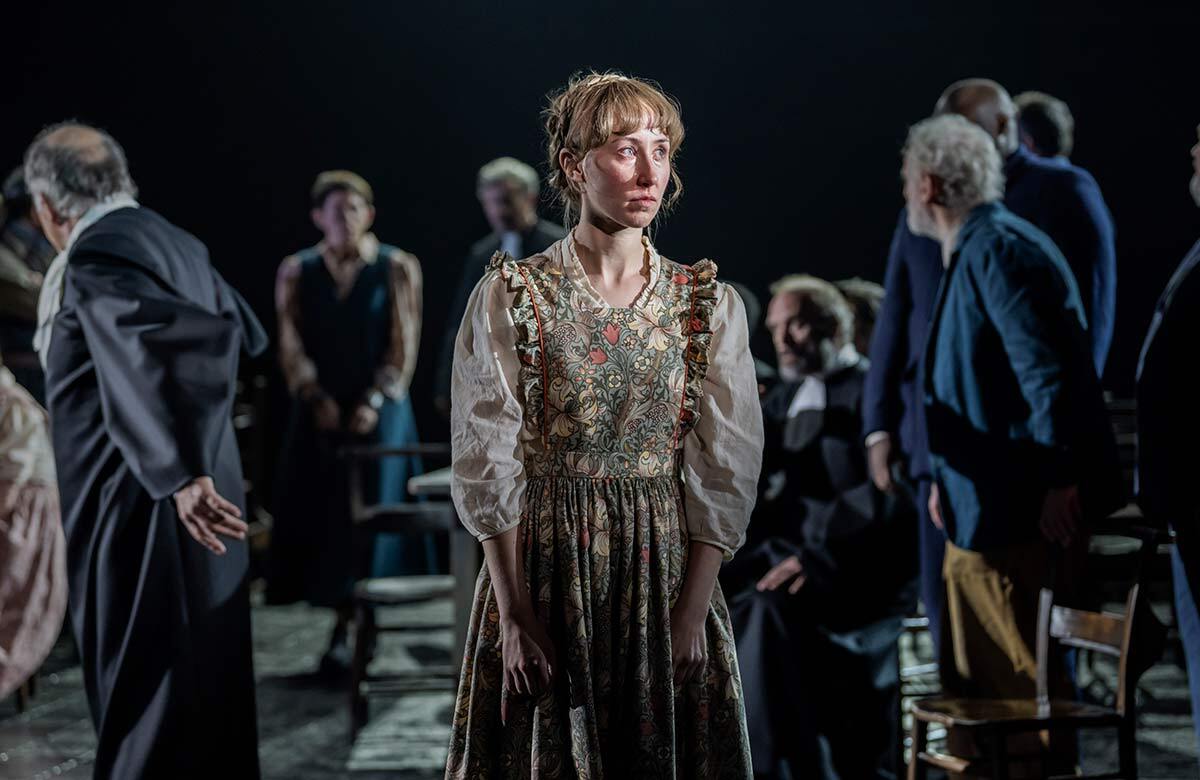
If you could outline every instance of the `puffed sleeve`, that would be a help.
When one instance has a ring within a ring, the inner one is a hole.
[[[728,560],[742,544],[755,502],[764,442],[763,425],[744,304],[732,287],[718,284],[718,300],[711,319],[711,339],[698,419],[694,428],[684,440],[683,454],[686,524],[690,539],[719,547]]]
[[[510,316],[511,297],[500,270],[491,270],[484,276],[471,294],[455,345],[451,392],[452,497],[462,524],[481,541],[504,533],[519,523],[525,476],[521,452],[523,410],[516,391],[519,362],[516,350],[516,331]]]

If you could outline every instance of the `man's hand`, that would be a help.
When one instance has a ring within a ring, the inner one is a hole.
[[[940,492],[936,482],[931,485],[930,495],[928,501],[928,509],[931,520],[936,527],[940,530],[944,530],[944,526],[940,504]]]
[[[224,544],[217,538],[217,534],[240,540],[245,539],[249,527],[241,518],[241,510],[216,492],[213,480],[209,477],[198,477],[173,495],[180,520],[193,538],[216,554],[223,555],[226,551]]]
[[[341,410],[333,399],[326,395],[322,394],[312,402],[314,419],[317,429],[323,431],[336,431],[341,425]]]
[[[369,405],[364,403],[356,407],[350,422],[350,429],[352,433],[359,435],[367,435],[373,432],[377,427],[379,420],[379,413]]]
[[[1043,503],[1040,520],[1040,528],[1043,535],[1048,541],[1060,544],[1065,548],[1078,536],[1082,517],[1082,510],[1077,485],[1061,488],[1055,488],[1048,491]]]
[[[761,592],[766,591],[775,591],[794,578],[788,589],[789,594],[796,595],[807,580],[799,557],[793,555],[771,568],[760,580],[757,584],[757,590]]]
[[[891,435],[885,434],[880,436],[868,447],[867,454],[869,469],[872,481],[881,492],[891,493],[895,488],[891,470],[891,465],[893,460]]]

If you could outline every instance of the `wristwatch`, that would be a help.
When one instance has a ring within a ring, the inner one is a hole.
[[[385,400],[385,397],[383,393],[377,389],[373,389],[366,397],[366,404],[372,409],[378,411],[382,406]]]

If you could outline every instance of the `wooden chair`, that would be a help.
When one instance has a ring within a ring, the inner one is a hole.
[[[1137,680],[1162,653],[1165,631],[1140,595],[1140,584],[1136,582],[1129,591],[1124,616],[1085,611],[1054,605],[1052,591],[1043,588],[1040,595],[1037,641],[1037,694],[1035,699],[998,700],[941,698],[921,700],[913,705],[912,743],[914,747],[908,769],[908,780],[924,780],[929,764],[950,771],[1005,780],[1009,772],[1008,735],[1044,731],[1076,731],[1087,728],[1115,728],[1118,735],[1119,772],[1087,776],[1096,780],[1107,778],[1137,780],[1135,698]],[[1051,638],[1066,646],[1105,654],[1117,658],[1119,679],[1114,708],[1049,698],[1049,652]],[[927,730],[932,723],[973,733],[977,744],[990,747],[991,755],[981,760],[927,752]]]
[[[376,619],[376,609],[416,604],[451,596],[454,591],[454,578],[446,574],[362,579],[356,584],[353,599],[355,618],[355,640],[351,667],[350,706],[351,723],[350,738],[352,743],[367,720],[369,696],[396,696],[414,692],[454,690],[459,669],[449,666],[425,666],[413,671],[383,675],[367,674],[371,651],[380,633],[453,629],[453,621],[408,621],[397,624],[381,624]],[[377,462],[382,458],[404,456],[449,456],[449,445],[425,444],[402,447],[364,446],[345,448],[342,452],[349,468],[349,490],[354,533],[368,538],[381,533],[447,533],[456,521],[452,505],[448,502],[411,502],[396,504],[368,504],[363,498],[363,464]]]

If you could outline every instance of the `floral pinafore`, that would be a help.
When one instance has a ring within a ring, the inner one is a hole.
[[[697,417],[707,363],[711,315],[716,302],[715,264],[705,260],[690,268],[661,258],[657,282],[632,308],[596,308],[588,304],[575,283],[545,255],[519,261],[498,254],[491,265],[514,295],[511,313],[518,339],[520,398],[531,440],[523,448],[527,481],[521,526],[526,572],[537,613],[553,640],[558,658],[552,690],[535,699],[510,696],[504,688],[499,616],[486,565],[480,573],[455,710],[446,778],[619,778],[750,778],[752,774],[743,703],[728,610],[718,586],[706,622],[708,660],[702,684],[673,686],[669,616],[683,580],[688,552],[678,454]],[[502,699],[506,699],[507,723],[501,724]]]

